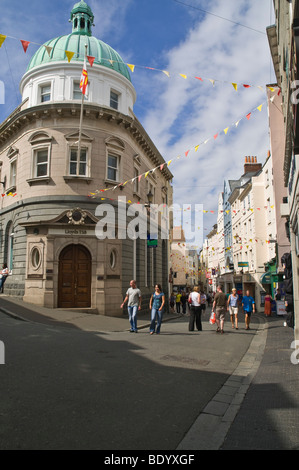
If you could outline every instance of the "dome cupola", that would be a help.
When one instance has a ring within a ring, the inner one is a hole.
[[[117,52],[110,46],[92,35],[92,28],[94,20],[93,10],[82,0],[75,4],[70,14],[69,20],[72,24],[72,30],[70,34],[57,37],[46,42],[40,47],[32,57],[28,65],[27,70],[20,83],[20,89],[23,99],[29,98],[29,107],[44,103],[45,101],[54,102],[78,101],[80,93],[79,85],[85,55],[92,58],[92,67],[88,63],[89,95],[87,100],[91,103],[115,108],[125,114],[131,114],[136,100],[136,93],[132,84],[128,67]]]
[[[86,1],[81,0],[79,3],[75,4],[73,10],[71,11],[71,15],[70,20],[73,25],[73,30],[72,28],[73,33],[91,36],[92,35],[91,28],[93,25],[94,17],[93,13],[91,9],[85,2]]]

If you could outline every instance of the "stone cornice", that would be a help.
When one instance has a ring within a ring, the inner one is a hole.
[[[15,133],[21,130],[27,125],[39,119],[59,117],[80,117],[81,106],[79,103],[67,102],[61,103],[47,103],[21,110],[18,107],[0,126],[0,147],[13,137]],[[103,120],[111,123],[117,126],[122,126],[132,137],[139,146],[152,162],[154,167],[161,165],[166,162],[136,117],[131,117],[123,114],[110,108],[85,103],[84,108],[84,114],[85,118],[97,120]],[[166,164],[161,172],[167,180],[171,180],[173,177]]]

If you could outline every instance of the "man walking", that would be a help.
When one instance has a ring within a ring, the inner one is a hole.
[[[245,328],[246,330],[250,329],[249,327],[252,313],[255,313],[255,302],[252,296],[250,296],[250,293],[248,289],[246,292],[246,296],[243,297],[242,301],[242,305],[245,315]]]
[[[141,310],[141,306],[142,300],[141,291],[137,288],[136,281],[131,279],[130,284],[130,288],[127,290],[125,299],[124,300],[120,307],[121,308],[123,308],[124,304],[128,301],[128,312],[130,325],[131,327],[130,332],[134,332],[136,333],[138,332],[137,325],[137,310]]]
[[[217,286],[217,292],[214,298],[213,307],[212,307],[215,314],[217,326],[217,328],[216,332],[221,332],[222,335],[224,332],[224,328],[223,330],[224,324],[226,311],[227,307],[226,308],[227,300],[226,296],[223,292],[221,286]]]

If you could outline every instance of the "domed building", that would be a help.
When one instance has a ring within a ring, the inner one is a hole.
[[[72,33],[47,41],[32,57],[20,84],[22,103],[0,126],[0,180],[3,185],[1,203],[1,259],[7,263],[12,274],[5,283],[5,294],[21,297],[25,301],[52,308],[79,309],[105,315],[121,316],[120,305],[131,279],[135,279],[142,292],[144,308],[148,308],[148,298],[152,294],[155,283],[161,283],[168,299],[168,239],[158,238],[157,247],[152,248],[146,239],[117,236],[121,229],[118,198],[122,198],[126,209],[134,202],[145,208],[151,202],[164,206],[172,203],[172,175],[165,161],[134,114],[133,108],[136,100],[136,94],[128,68],[116,51],[102,41],[92,36],[93,14],[90,8],[84,1],[76,3],[71,13]],[[115,236],[101,239],[96,234],[101,204],[108,204],[114,208],[116,216]],[[87,55],[88,93],[83,97],[80,84],[84,61]],[[149,219],[150,208],[146,212]]]

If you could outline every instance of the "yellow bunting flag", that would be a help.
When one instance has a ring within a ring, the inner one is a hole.
[[[69,51],[65,51],[65,53],[67,57],[69,64],[74,55],[74,52]]]
[[[0,49],[5,40],[7,36],[0,34]]]
[[[131,64],[127,64],[127,65],[130,69],[133,73],[134,72],[135,66],[136,65]]]
[[[148,176],[149,172],[149,171],[145,173],[145,178]]]
[[[257,108],[260,112],[262,109],[263,104],[259,105]]]
[[[199,147],[199,146],[198,144],[195,148],[195,151],[197,151]]]
[[[226,135],[229,129],[229,127],[228,127],[224,129],[224,132]]]
[[[169,160],[167,164],[169,166],[172,161],[173,160]]]
[[[181,74],[179,75],[185,79],[187,79],[187,76],[183,74]]]
[[[238,87],[237,83],[232,83],[232,85],[237,92],[237,87]]]

